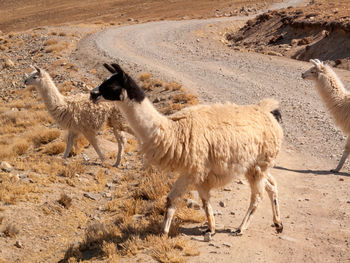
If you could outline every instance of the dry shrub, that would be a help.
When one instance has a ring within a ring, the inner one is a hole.
[[[49,155],[57,155],[64,152],[66,145],[64,142],[60,141],[55,141],[57,142],[53,142],[46,145],[43,150],[43,153]]]
[[[70,198],[67,194],[63,193],[62,193],[59,200],[58,199],[58,203],[62,205],[63,206],[68,209],[72,204],[72,198]]]
[[[64,167],[63,172],[61,175],[68,178],[72,178],[77,174],[81,174],[85,172],[85,167],[82,163],[78,161],[75,161],[71,163]]]
[[[64,42],[60,42],[57,44],[51,45],[46,47],[45,50],[46,53],[57,53],[63,50],[68,49],[66,48],[70,45],[68,43],[63,41]]]
[[[139,77],[139,80],[142,81],[150,80],[152,76],[150,73],[141,73]]]
[[[174,82],[169,82],[171,83],[168,83],[165,85],[165,89],[171,91],[178,91],[178,90],[182,91],[182,85],[178,83]]]
[[[178,94],[174,95],[172,99],[174,103],[179,103],[189,105],[197,105],[199,102],[197,96],[193,94],[189,93],[180,93],[182,94]]]
[[[24,139],[20,139],[14,143],[11,148],[12,151],[11,151],[14,156],[22,155],[26,152],[29,147],[29,143]]]
[[[38,192],[38,187],[33,184],[28,183],[30,182],[24,182],[20,180],[15,176],[10,176],[7,174],[0,174],[0,201],[4,202],[4,204],[15,204],[19,201],[24,201],[28,200],[29,196],[29,193]]]
[[[33,127],[38,123],[47,124],[51,124],[53,121],[46,111],[36,111],[22,110],[20,111],[6,111],[0,115],[0,135],[8,133],[19,133],[28,130],[28,127]]]
[[[37,126],[27,134],[27,138],[29,138],[33,143],[35,147],[38,147],[42,145],[43,144],[47,144],[58,138],[60,136],[61,132],[59,129],[51,129],[39,126]]]
[[[59,42],[55,39],[50,39],[44,42],[44,46],[48,46],[57,44]]]
[[[19,230],[18,229],[15,225],[11,224],[8,224],[3,231],[4,235],[10,237],[15,237],[19,234]]]

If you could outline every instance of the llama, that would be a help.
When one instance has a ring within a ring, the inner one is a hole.
[[[231,181],[235,174],[245,174],[251,189],[251,198],[249,208],[239,228],[231,234],[240,236],[248,226],[259,204],[263,197],[264,189],[268,192],[272,207],[274,225],[278,233],[282,232],[283,228],[280,216],[278,198],[277,185],[269,170],[280,149],[283,136],[282,128],[274,117],[281,117],[278,110],[278,102],[272,99],[265,99],[257,105],[251,105],[241,106],[229,103],[224,104],[200,105],[189,107],[167,117],[157,111],[134,80],[129,76],[116,64],[103,64],[113,75],[107,79],[99,86],[91,91],[91,99],[96,103],[103,101],[114,101],[128,121],[130,126],[139,142],[141,150],[148,162],[166,170],[178,172],[180,175],[167,197],[166,213],[163,225],[163,233],[167,235],[178,203],[192,185],[196,188],[202,201],[208,222],[207,234],[215,234],[215,222],[212,207],[210,203],[210,189],[223,186]]]
[[[116,107],[114,107],[110,104],[98,105],[90,102],[88,94],[79,94],[71,96],[63,96],[56,87],[49,74],[45,71],[37,67],[32,67],[36,70],[30,74],[25,80],[25,85],[30,85],[35,86],[42,98],[48,111],[61,128],[68,130],[67,143],[63,158],[67,158],[71,151],[74,143],[76,147],[76,139],[79,134],[83,134],[88,141],[94,148],[100,159],[104,162],[104,157],[98,146],[96,135],[97,131],[101,129],[104,124],[107,120],[113,129],[114,134],[118,142],[118,153],[116,161],[114,165],[116,167],[119,165],[123,155],[123,146],[125,142],[124,131],[130,132],[129,128],[122,122],[123,118]]]
[[[337,126],[339,126],[345,134],[349,135],[348,136],[343,154],[336,168],[331,170],[333,172],[339,172],[349,155],[350,151],[350,120],[349,116],[350,98],[350,92],[345,89],[341,81],[331,67],[316,59],[315,60],[311,59],[310,62],[314,65],[308,70],[303,73],[301,78],[314,81],[317,89],[327,108],[330,112]]]

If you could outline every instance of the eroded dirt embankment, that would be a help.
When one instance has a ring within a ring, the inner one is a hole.
[[[227,39],[230,43],[229,45],[236,49],[244,48],[252,51],[279,56],[285,56],[300,60],[307,61],[312,58],[317,58],[328,61],[331,65],[345,69],[350,69],[350,41],[349,37],[350,27],[350,17],[345,14],[343,8],[340,12],[337,8],[327,5],[321,5],[318,3],[314,3],[303,9],[297,8],[289,8],[281,10],[268,12],[260,15],[254,19],[247,22],[245,26],[238,31],[227,35]],[[321,10],[315,10],[317,6]]]

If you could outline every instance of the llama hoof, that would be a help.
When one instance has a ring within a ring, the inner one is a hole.
[[[336,173],[339,173],[339,170],[333,169],[331,169],[330,172],[338,174]]]
[[[212,232],[209,228],[204,231],[202,231],[202,234],[205,235],[208,233],[210,233],[211,236],[215,235],[216,232],[214,231]]]
[[[282,222],[280,223],[274,223],[274,225],[276,229],[277,233],[282,233],[283,229],[283,225]]]
[[[241,236],[242,234],[241,230],[239,229],[236,230],[232,232],[231,231],[231,235],[236,236]]]

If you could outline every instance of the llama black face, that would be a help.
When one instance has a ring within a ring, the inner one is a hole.
[[[145,95],[143,91],[130,76],[123,71],[119,65],[115,64],[104,64],[105,68],[112,73],[112,76],[103,81],[101,85],[90,92],[92,101],[97,102],[102,100],[119,101],[123,101],[126,97],[131,100],[141,103],[144,99]]]
[[[96,103],[100,101],[106,100],[113,101],[120,101],[124,99],[122,95],[123,93],[123,78],[122,74],[116,73],[118,74],[113,74],[112,76],[105,80],[97,87],[90,91],[90,97],[92,101]]]

